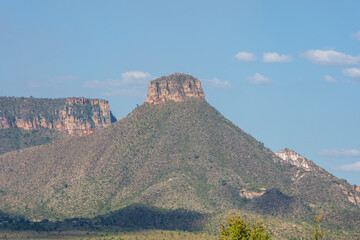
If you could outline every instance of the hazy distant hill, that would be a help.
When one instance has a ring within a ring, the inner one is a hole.
[[[226,119],[216,110],[205,101],[200,81],[191,76],[180,73],[150,81],[147,102],[137,108],[126,117],[101,130],[89,135],[0,155],[0,210],[9,213],[21,214],[32,219],[61,219],[75,217],[93,217],[119,210],[137,203],[147,206],[169,209],[181,208],[202,213],[218,213],[232,209],[241,209],[248,212],[310,222],[314,213],[322,210],[326,215],[326,225],[341,229],[360,229],[359,208],[359,194],[353,186],[333,176],[306,159],[295,159],[296,154],[288,149],[276,154]]]
[[[67,138],[69,135],[76,136],[86,135],[109,125],[117,119],[111,114],[108,102],[100,99],[73,98],[61,99],[48,99],[30,98],[0,97],[0,154],[10,151],[32,146],[36,146],[56,140]]]

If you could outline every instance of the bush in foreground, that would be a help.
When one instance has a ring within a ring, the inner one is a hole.
[[[235,217],[228,218],[227,221],[227,226],[220,224],[221,225],[221,229],[219,237],[219,239],[224,240],[266,240],[271,239],[270,237],[270,233],[265,229],[262,222],[253,223],[249,222],[245,222],[240,216],[233,216]]]

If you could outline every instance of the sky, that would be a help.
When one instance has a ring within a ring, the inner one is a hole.
[[[69,1],[25,0],[1,0],[0,5],[0,96],[59,98],[71,96],[108,99],[114,115],[120,120],[146,100],[147,82],[158,77],[178,72],[190,74],[199,79],[204,89],[206,100],[232,122],[274,151],[287,147],[297,152],[338,177],[346,179],[350,183],[360,185],[360,1],[356,0],[304,0],[300,1],[278,0],[221,1],[201,0],[104,1],[80,0]]]

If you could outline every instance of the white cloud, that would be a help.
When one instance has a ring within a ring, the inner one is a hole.
[[[121,74],[121,79],[107,79],[102,81],[98,80],[89,81],[89,82],[84,82],[83,87],[87,88],[100,89],[107,89],[109,90],[118,87],[129,86],[129,85],[133,86],[146,85],[147,82],[154,79],[149,73],[138,71],[129,71],[131,72],[126,72]]]
[[[250,62],[258,60],[257,59],[257,57],[252,53],[246,52],[245,51],[237,53],[234,57],[240,61]]]
[[[95,80],[83,83],[83,88],[97,89],[104,90],[103,94],[106,96],[112,96],[129,97],[142,98],[146,96],[145,89],[143,92],[142,90],[147,87],[147,82],[154,79],[149,73],[140,71],[130,71],[121,74],[121,79],[117,79]]]
[[[354,65],[358,64],[359,61],[360,63],[360,58],[358,55],[357,57],[353,56],[343,53],[332,50],[309,50],[302,54],[302,56],[311,62],[320,65],[325,65],[330,66],[335,65]]]
[[[359,157],[360,155],[360,150],[356,149],[333,149],[329,150],[324,150],[321,152],[320,153],[321,156],[331,157],[338,158],[357,157]]]
[[[149,73],[140,71],[132,71],[124,73],[121,74],[122,78],[122,84],[126,85],[129,84],[141,84],[145,82],[145,83],[149,81],[154,79]]]
[[[358,68],[348,68],[343,70],[343,74],[346,76],[348,76],[352,78],[360,78],[360,69]]]
[[[329,75],[324,75],[325,82],[326,81],[330,83],[335,83],[338,81],[331,76]]]
[[[253,84],[267,84],[271,82],[269,78],[265,77],[262,75],[258,73],[255,74],[255,75],[248,78],[248,81]]]
[[[357,39],[360,40],[360,31],[352,35],[352,37]]]
[[[220,88],[228,89],[232,88],[232,86],[229,81],[226,80],[222,81],[217,78],[213,78],[213,79],[206,80],[202,80],[204,83],[210,86]]]
[[[335,169],[343,171],[352,172],[360,172],[360,161],[358,162],[357,162],[353,164],[347,164],[336,167]]]
[[[270,53],[264,53],[263,58],[263,62],[271,63],[274,62],[280,63],[281,62],[288,62],[292,61],[292,58],[289,56],[285,55],[281,55],[276,52],[272,52]]]

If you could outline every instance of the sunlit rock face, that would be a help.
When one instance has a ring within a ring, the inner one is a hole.
[[[56,129],[74,136],[79,136],[86,135],[92,133],[97,130],[109,126],[111,123],[111,114],[109,105],[108,101],[100,99],[74,98],[67,98],[67,103],[65,108],[60,111],[59,120],[55,126]],[[75,108],[79,107],[83,106],[88,107],[90,111],[87,112],[83,115],[87,115],[87,119],[84,118],[80,119],[76,117],[73,113]]]
[[[152,104],[160,104],[169,101],[181,102],[189,98],[205,99],[205,96],[199,80],[190,75],[178,73],[177,73],[161,77],[149,82],[147,97],[146,102]]]
[[[308,160],[295,152],[286,148],[284,149],[274,153],[284,161],[290,164],[294,165],[307,171],[311,171],[313,170],[312,163],[310,160]]]
[[[99,129],[109,126],[112,122],[116,120],[111,113],[108,101],[100,99],[94,99],[71,97],[64,99],[48,99],[26,98],[2,97],[0,100],[0,129],[14,128],[15,127],[26,130],[45,129],[54,129],[68,134],[74,136],[81,136],[89,134]]]

